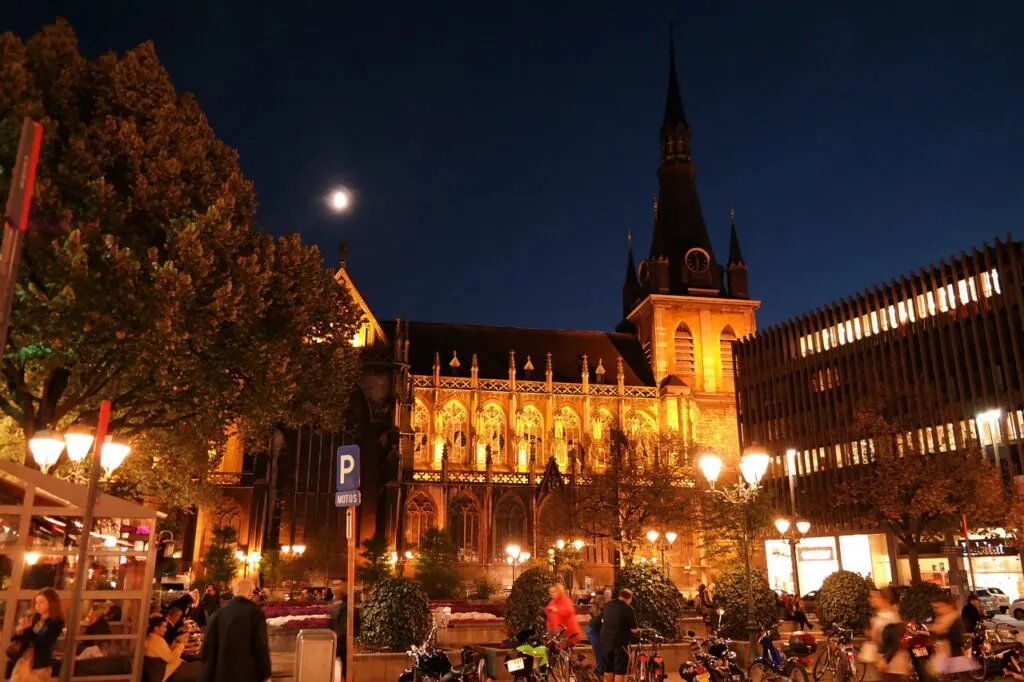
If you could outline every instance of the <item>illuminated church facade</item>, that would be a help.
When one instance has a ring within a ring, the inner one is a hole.
[[[201,557],[210,526],[237,524],[241,543],[251,550],[310,545],[320,527],[344,529],[341,514],[332,504],[335,446],[356,441],[363,449],[363,501],[358,525],[361,539],[382,532],[401,563],[429,527],[445,529],[455,544],[465,575],[485,569],[509,582],[505,548],[514,544],[538,557],[551,541],[539,533],[552,484],[588,485],[588,477],[608,465],[613,432],[642,440],[668,431],[714,448],[728,460],[739,456],[731,342],[753,333],[758,302],[751,298],[732,211],[727,261],[723,265],[714,251],[697,195],[690,132],[679,89],[674,53],[671,48],[667,96],[660,136],[659,183],[650,253],[637,263],[630,240],[622,289],[622,321],[614,331],[568,331],[378,320],[347,272],[344,253],[336,277],[363,310],[364,324],[353,343],[363,348],[363,368],[351,407],[351,427],[342,434],[280,431],[263,453],[228,455],[217,480],[228,494],[225,507],[200,516],[192,556]],[[686,590],[705,576],[692,529],[678,528],[679,539],[672,548],[673,578]],[[583,574],[597,585],[611,582],[613,554],[600,540],[585,538]]]

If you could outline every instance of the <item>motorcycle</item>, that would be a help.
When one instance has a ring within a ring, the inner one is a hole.
[[[684,662],[679,669],[680,676],[687,682],[745,682],[746,676],[736,662],[737,654],[728,647],[732,641],[721,636],[721,613],[718,627],[714,628],[705,640],[697,639],[694,630],[687,633],[691,640],[691,651],[695,662]]]
[[[914,619],[906,623],[905,630],[901,640],[902,648],[909,652],[913,668],[918,680],[929,680],[929,662],[935,651],[935,643],[927,627]]]
[[[413,645],[407,653],[412,659],[412,666],[404,670],[398,678],[398,682],[422,682],[426,681],[447,682],[484,682],[488,678],[486,674],[486,660],[478,659],[472,647],[465,646],[460,653],[461,662],[459,666],[453,667],[446,653],[433,643],[437,628],[433,627],[421,647]]]
[[[773,628],[765,629],[758,641],[762,654],[754,659],[747,673],[751,682],[763,682],[785,678],[798,682],[807,682],[813,661],[811,655],[817,650],[813,635],[801,632],[793,633],[785,654],[775,646]]]
[[[1003,637],[999,630],[998,626],[988,627],[984,624],[979,624],[975,632],[968,635],[964,638],[970,638],[970,651],[972,656],[979,665],[975,670],[971,671],[969,675],[972,679],[980,681],[992,676],[1007,674],[1014,669],[1020,661],[1012,662],[1006,659],[1018,656],[1016,637],[1019,631],[1011,628],[1006,632],[1007,637]]]
[[[541,628],[528,628],[519,632],[512,638],[503,643],[503,647],[512,649],[504,658],[504,666],[511,675],[514,681],[538,679],[547,675],[548,669],[548,651]]]

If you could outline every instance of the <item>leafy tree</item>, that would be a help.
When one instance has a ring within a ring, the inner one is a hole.
[[[323,525],[317,532],[308,547],[304,556],[308,562],[307,566],[310,573],[310,583],[315,586],[319,584],[330,585],[330,574],[332,565],[341,565],[334,560],[343,552],[344,540],[339,540],[337,531],[331,529],[329,525]]]
[[[869,586],[865,578],[851,571],[836,571],[825,579],[818,593],[815,605],[815,611],[823,631],[834,624],[860,632],[869,625],[872,611],[869,601]]]
[[[652,440],[628,439],[614,431],[611,463],[604,471],[593,475],[590,485],[581,486],[557,513],[546,514],[546,518],[560,520],[573,531],[589,537],[606,539],[619,551],[621,565],[628,565],[647,544],[646,533],[651,527],[684,527],[690,524],[695,512],[694,496],[692,490],[693,472],[691,460],[701,448],[674,435],[663,435]]]
[[[431,599],[445,599],[453,597],[458,585],[458,579],[454,570],[457,557],[457,549],[445,532],[437,529],[428,529],[420,540],[414,561],[416,578]]]
[[[917,433],[916,425],[902,417],[906,413],[899,404],[915,397],[894,394],[885,389],[878,389],[857,405],[854,414],[857,432],[874,446],[874,463],[849,476],[841,485],[837,498],[865,521],[879,523],[894,533],[908,550],[912,584],[920,582],[919,547],[922,542],[958,531],[962,513],[976,526],[997,525],[1005,519],[1007,510],[1001,480],[994,467],[986,461],[976,442],[968,442],[966,448],[933,452],[910,434]]]
[[[359,644],[366,649],[373,651],[406,651],[412,644],[421,645],[429,630],[431,623],[431,613],[426,595],[416,582],[404,578],[390,577],[379,581],[371,590],[361,610]]]
[[[544,608],[550,599],[549,588],[560,580],[557,575],[544,568],[535,567],[526,570],[516,578],[506,602],[505,622],[506,630],[510,635],[532,627],[540,620],[543,620]]]
[[[237,531],[232,527],[218,527],[212,529],[210,545],[207,550],[204,559],[204,566],[207,578],[216,585],[219,590],[223,590],[232,581],[242,568],[242,563],[236,556]]]
[[[686,632],[681,619],[685,605],[683,597],[674,584],[670,582],[660,570],[647,565],[637,564],[625,568],[619,571],[614,586],[614,594],[618,594],[623,588],[629,588],[633,593],[633,605],[640,627],[653,629],[670,641],[679,641]]]
[[[745,547],[751,561],[761,545],[757,540],[771,524],[774,510],[773,497],[769,488],[762,487],[753,493],[744,510],[734,503],[717,494],[704,494],[699,499],[697,519],[701,531],[700,542],[705,556],[710,560],[726,562],[739,558],[742,562]]]
[[[898,607],[901,616],[906,620],[914,620],[923,621],[934,616],[934,611],[931,605],[932,601],[944,595],[944,590],[935,584],[928,582],[918,582],[908,587],[900,596]]]
[[[746,638],[746,627],[748,616],[748,585],[745,567],[741,565],[733,565],[720,574],[714,585],[714,595],[715,605],[723,610],[722,621],[726,635],[735,638]],[[777,603],[775,594],[770,587],[766,576],[760,569],[751,568],[751,581],[754,607],[753,612],[754,622],[761,626],[773,624],[777,621]]]
[[[289,558],[276,549],[271,549],[263,552],[260,558],[259,568],[259,572],[271,592],[272,593],[281,582],[286,579],[288,570]]]
[[[358,580],[367,586],[371,586],[383,579],[391,576],[393,572],[387,540],[382,534],[377,534],[372,537],[365,539],[362,543],[361,557],[364,564],[356,567],[356,575]]]
[[[7,345],[1,352],[0,409],[24,441],[38,430],[94,422],[101,398],[113,400],[111,434],[133,440],[133,453],[111,482],[117,493],[180,505],[200,502],[203,476],[217,465],[227,425],[240,425],[247,437],[258,438],[271,423],[319,425],[329,429],[340,426],[357,364],[350,342],[358,317],[349,296],[323,271],[320,253],[293,236],[275,238],[253,226],[255,202],[252,186],[240,173],[236,153],[215,136],[193,97],[176,92],[149,42],[119,56],[110,53],[92,61],[81,55],[69,24],[58,20],[24,43],[8,32],[0,40],[0,170],[12,168],[22,116],[29,115],[43,122],[44,137],[33,206],[33,225],[26,238]],[[6,195],[11,172],[0,172],[0,194]]]

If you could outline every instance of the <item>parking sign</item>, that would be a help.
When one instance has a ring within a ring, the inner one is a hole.
[[[346,507],[357,506],[361,503],[360,482],[360,451],[358,445],[340,446],[337,451],[336,507]]]

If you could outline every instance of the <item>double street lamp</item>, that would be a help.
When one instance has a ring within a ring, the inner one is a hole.
[[[507,563],[512,567],[512,580],[514,584],[516,576],[516,567],[521,566],[529,561],[531,557],[530,552],[523,552],[518,544],[511,544],[506,547]]]
[[[671,547],[678,536],[674,531],[668,531],[663,534],[657,530],[653,529],[647,532],[646,536],[656,550],[660,551],[661,560],[661,564],[665,573],[666,579],[670,579],[670,564],[666,560],[666,553]]]
[[[770,460],[769,454],[759,449],[750,449],[740,459],[740,470],[743,478],[730,487],[716,488],[715,484],[721,474],[723,466],[721,458],[713,453],[704,454],[697,463],[710,486],[709,494],[717,495],[727,503],[740,507],[743,524],[742,541],[747,587],[747,626],[750,648],[750,661],[756,656],[759,627],[754,618],[754,605],[750,559],[748,507],[756,498],[760,491],[760,484],[767,470]]]
[[[812,526],[808,520],[799,519],[794,522],[786,517],[775,518],[774,524],[781,537],[788,542],[790,547],[791,569],[793,576],[793,584],[794,594],[799,597],[801,593],[798,571],[798,564],[796,552],[796,548],[802,538],[806,536]]]

